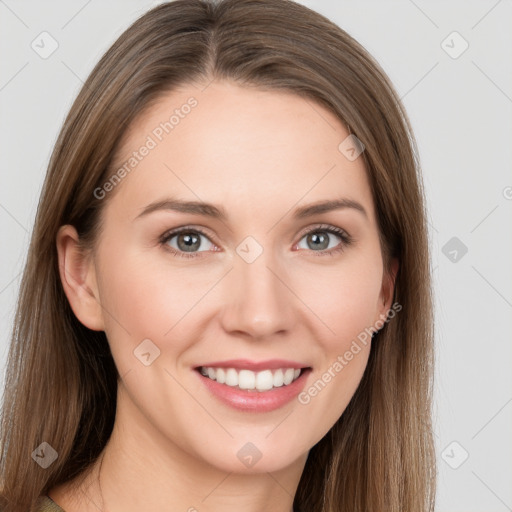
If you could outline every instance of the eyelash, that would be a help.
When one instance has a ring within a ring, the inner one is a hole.
[[[324,232],[336,235],[342,240],[340,244],[334,248],[320,251],[310,251],[316,256],[324,256],[328,255],[333,256],[345,250],[345,248],[353,243],[353,238],[345,231],[332,225],[322,225],[314,227],[313,229],[307,231],[301,235],[300,240],[311,233]],[[187,253],[182,251],[178,251],[167,244],[172,238],[182,233],[197,233],[202,235],[211,241],[209,236],[203,231],[201,229],[186,226],[166,232],[159,238],[159,244],[169,251],[176,257],[193,258],[202,257],[201,253],[205,251]]]

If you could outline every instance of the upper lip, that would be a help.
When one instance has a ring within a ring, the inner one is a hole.
[[[268,369],[291,368],[300,369],[309,367],[309,366],[299,362],[281,359],[273,359],[259,362],[242,359],[234,359],[230,360],[226,360],[222,361],[210,362],[200,365],[196,368],[206,367],[221,368],[226,368],[245,369],[255,371],[259,371]]]

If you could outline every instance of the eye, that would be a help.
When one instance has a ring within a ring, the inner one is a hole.
[[[195,257],[197,252],[204,252],[210,250],[216,250],[214,245],[210,242],[214,249],[208,249],[208,243],[203,243],[203,239],[209,240],[207,235],[197,228],[183,227],[184,228],[179,228],[166,233],[160,238],[160,244],[164,246],[172,252],[175,256],[182,257]],[[202,248],[203,250],[198,250]]]
[[[317,255],[321,256],[326,254],[333,255],[342,251],[353,242],[353,239],[343,230],[334,226],[318,226],[306,232],[302,237],[305,241],[306,247],[300,245],[301,241],[297,246],[299,248],[311,249]],[[338,238],[341,242],[335,244],[335,238]]]

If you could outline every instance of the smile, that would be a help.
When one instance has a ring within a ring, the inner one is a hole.
[[[243,359],[228,360],[204,363],[194,368],[194,372],[199,378],[209,395],[216,400],[236,410],[257,413],[269,412],[280,408],[293,401],[304,388],[313,368],[302,362],[279,359],[271,359],[257,362]]]

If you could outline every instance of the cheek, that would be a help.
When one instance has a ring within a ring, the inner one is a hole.
[[[298,292],[306,305],[315,313],[314,327],[316,351],[319,363],[311,376],[305,389],[297,399],[305,413],[304,422],[317,422],[315,432],[324,435],[338,419],[346,408],[357,388],[366,368],[371,347],[371,330],[378,315],[377,310],[382,280],[382,268],[379,258],[372,253],[367,256],[359,254],[357,259],[348,259],[331,271],[316,270],[314,281],[304,273],[302,279],[296,278],[300,284]]]
[[[144,251],[120,243],[111,245],[101,254],[99,267],[100,271],[100,286],[106,334],[120,375],[141,366],[133,353],[143,346],[153,347],[151,344],[141,345],[144,340],[150,339],[158,356],[155,365],[171,369],[182,365],[182,354],[204,336],[208,321],[214,316],[219,303],[218,289],[216,283],[220,282],[227,269],[222,265],[189,263],[184,259],[177,262],[172,255],[158,252],[155,248]]]
[[[194,270],[182,264],[181,268],[171,261],[166,262],[164,257],[150,258],[145,254],[135,251],[131,253],[124,249],[120,251],[112,246],[102,256],[100,268],[100,293],[105,323],[105,330],[111,346],[113,354],[120,371],[129,369],[133,363],[133,352],[143,340],[150,339],[161,352],[162,358],[158,363],[163,363],[165,358],[176,364],[176,358],[186,348],[190,340],[198,339],[201,322],[198,306],[202,306],[204,298],[212,286],[222,275],[222,268],[218,273],[212,268],[207,271]],[[117,257],[122,253],[123,257]]]
[[[315,330],[318,340],[324,345],[324,352],[330,354],[334,351],[344,350],[346,346],[362,332],[372,326],[378,317],[378,308],[382,282],[382,266],[379,257],[381,255],[368,252],[351,255],[336,265],[332,264],[328,267],[323,267],[319,265],[315,268],[303,269],[293,277],[293,282],[297,283],[297,294],[308,308],[313,312],[319,326]]]

